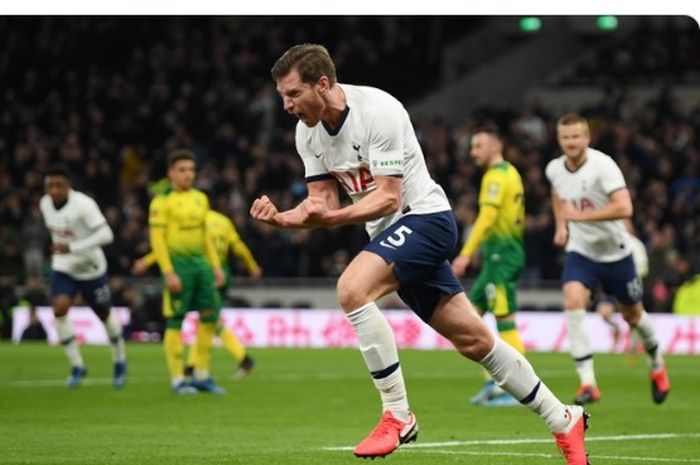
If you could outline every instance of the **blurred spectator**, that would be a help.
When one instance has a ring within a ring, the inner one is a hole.
[[[48,242],[48,232],[44,224],[37,203],[30,206],[28,213],[25,217],[21,228],[23,256],[24,262],[24,272],[27,277],[36,277],[43,276],[45,263],[44,256],[46,246]]]
[[[21,336],[21,340],[47,340],[47,334],[41,322],[37,317],[37,307],[41,305],[48,305],[48,298],[40,279],[36,277],[31,276],[27,278],[25,286],[25,292],[17,306],[26,306],[29,311],[29,324],[23,332]]]
[[[14,276],[0,275],[0,339],[9,339],[12,335],[12,312],[18,301],[15,291],[16,280]]]
[[[301,17],[283,18],[196,17],[108,18],[0,18],[0,40],[4,45],[0,60],[0,222],[0,275],[14,276],[15,282],[44,271],[37,250],[44,252],[45,232],[36,223],[34,209],[43,190],[43,172],[48,164],[61,161],[75,169],[74,186],[94,194],[115,234],[116,242],[105,250],[113,277],[127,276],[132,258],[147,252],[148,187],[165,174],[165,154],[174,147],[190,147],[200,159],[199,187],[208,189],[212,202],[222,203],[246,238],[268,277],[327,276],[338,272],[344,252],[353,257],[365,242],[361,226],[325,231],[276,232],[248,220],[249,202],[263,190],[270,193],[281,208],[288,208],[305,195],[304,173],[296,157],[293,120],[286,118],[269,76],[269,67],[280,53],[312,32],[314,40],[327,44],[337,59],[339,79],[386,88],[408,104],[436,88],[440,82],[441,50],[451,42],[477,29],[483,17]],[[595,146],[611,154],[623,169],[635,202],[635,226],[649,249],[651,263],[646,298],[657,303],[647,308],[669,311],[673,292],[688,276],[665,259],[670,249],[680,254],[691,269],[700,259],[700,101],[685,113],[668,82],[698,82],[700,74],[700,41],[697,28],[654,28],[644,25],[629,38],[614,39],[561,78],[557,85],[593,84],[606,90],[602,99],[577,109],[591,120]],[[559,279],[559,252],[553,249],[548,187],[541,172],[547,161],[558,154],[551,132],[557,115],[537,105],[498,107],[492,105],[464,109],[464,120],[453,126],[441,119],[411,115],[432,176],[445,188],[461,224],[472,223],[480,175],[468,157],[470,133],[476,125],[496,124],[508,139],[504,156],[524,174],[526,202],[526,279]],[[642,101],[629,84],[645,82],[659,90],[652,98]]]

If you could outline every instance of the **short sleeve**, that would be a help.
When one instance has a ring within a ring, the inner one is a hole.
[[[94,229],[101,225],[106,223],[106,220],[99,207],[95,201],[91,197],[84,197],[83,214],[85,223],[89,229]]]
[[[496,168],[488,171],[482,181],[479,198],[479,203],[481,206],[488,205],[498,208],[502,205],[505,192],[505,176]]]
[[[545,175],[548,180],[552,185],[553,183],[553,179],[555,167],[554,165],[556,161],[557,160],[551,160],[547,165],[545,169]]]
[[[615,191],[622,189],[626,187],[625,179],[619,167],[612,158],[605,156],[600,159],[599,166],[599,170],[601,182],[601,185],[606,194],[610,194]]]
[[[404,133],[408,116],[403,107],[396,103],[395,105],[381,106],[375,110],[369,129],[369,147],[370,171],[373,176],[403,176],[404,168]]]

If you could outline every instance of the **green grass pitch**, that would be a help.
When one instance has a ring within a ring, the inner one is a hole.
[[[252,349],[259,365],[248,379],[234,382],[231,375],[236,366],[222,349],[215,349],[212,367],[213,376],[229,391],[227,395],[174,396],[170,393],[162,349],[156,344],[129,344],[129,385],[119,392],[111,388],[111,355],[107,347],[82,347],[90,375],[79,389],[69,390],[62,384],[69,369],[61,349],[43,344],[0,343],[0,464],[165,464],[169,465],[218,464],[358,464],[350,449],[369,432],[380,416],[380,403],[359,353],[354,350]],[[417,464],[542,465],[565,463],[538,417],[521,407],[487,409],[468,405],[468,399],[482,384],[481,368],[449,351],[401,351],[401,360],[411,403],[421,426],[416,445],[404,446],[384,460],[388,464]],[[633,365],[624,355],[600,355],[596,357],[597,376],[604,397],[588,409],[592,416],[588,444],[591,464],[700,464],[700,356],[668,357],[673,392],[662,407],[652,404],[645,359],[640,356]],[[561,398],[569,402],[578,384],[573,366],[566,354],[529,354],[540,375]]]

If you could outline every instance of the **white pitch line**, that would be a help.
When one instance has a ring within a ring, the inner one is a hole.
[[[482,456],[496,456],[519,457],[535,457],[561,460],[561,455],[557,454],[535,453],[501,452],[473,451],[449,451],[427,450],[422,450],[421,453],[425,453],[433,455],[459,455]],[[594,460],[601,459],[629,462],[629,461],[646,462],[675,463],[675,464],[686,463],[700,463],[700,459],[667,458],[663,457],[648,457],[626,456],[594,455],[588,457]],[[399,450],[403,453],[410,452],[414,447],[412,445]]]
[[[410,445],[410,449],[425,449],[445,447],[473,446],[486,445],[508,445],[531,444],[548,444],[552,442],[552,439],[534,438],[524,438],[521,439],[480,440],[415,443]],[[700,433],[662,433],[660,434],[647,434],[627,435],[605,436],[586,436],[586,442],[623,441],[628,440],[667,439],[700,438]],[[348,446],[341,446],[337,447],[324,447],[323,450],[334,451],[345,451],[352,450],[355,448]]]

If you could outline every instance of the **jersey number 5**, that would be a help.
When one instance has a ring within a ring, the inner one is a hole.
[[[403,225],[398,228],[389,236],[384,240],[380,241],[380,245],[387,248],[394,249],[401,246],[405,243],[406,239],[406,235],[412,234],[413,231],[405,225]]]

